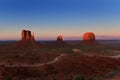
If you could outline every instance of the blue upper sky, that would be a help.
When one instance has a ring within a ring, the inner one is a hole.
[[[65,39],[79,39],[85,32],[90,31],[94,32],[96,35],[98,39],[105,39],[103,38],[110,39],[120,39],[120,0],[0,0],[0,40],[2,40],[11,39],[9,40],[19,39],[20,31],[23,29],[29,29],[32,31],[34,31],[37,38],[38,39],[46,39],[44,40],[51,39],[55,39],[59,34],[63,35]]]

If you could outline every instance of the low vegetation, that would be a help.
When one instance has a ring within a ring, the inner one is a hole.
[[[120,55],[119,51],[120,51],[119,46],[105,45],[89,45],[89,46],[77,44],[72,44],[60,45],[58,46],[45,43],[43,47],[35,47],[21,48],[23,49],[16,47],[4,48],[0,48],[0,63],[7,64],[7,65],[20,64],[25,64],[34,65],[48,62],[53,60],[58,56],[62,54],[71,54],[77,56],[75,55],[89,54],[87,55],[92,54],[103,55],[107,56],[114,55]],[[63,64],[67,64],[69,63],[70,65],[75,65],[76,69],[79,66],[83,65],[87,67],[85,68],[90,68],[90,69],[97,73],[103,73],[101,72],[97,72],[93,70],[96,70],[92,67],[96,67],[95,65],[98,65],[103,61],[104,61],[105,64],[98,67],[98,68],[102,66],[104,68],[102,69],[103,71],[105,70],[105,66],[103,66],[106,64],[110,64],[110,67],[114,62],[115,61],[107,62],[106,59],[99,59],[99,57],[94,61],[93,59],[93,58],[86,57],[87,58],[90,58],[87,60],[88,59],[82,60],[88,62],[94,65],[89,65],[82,62],[78,63],[82,65],[79,65],[78,64],[76,68],[76,64],[75,62],[73,63],[69,62],[69,60],[65,63]],[[81,75],[78,75],[73,78],[73,79],[71,77],[69,78],[73,80],[85,80],[85,77]],[[98,75],[90,80],[100,80],[104,78],[105,77],[101,76]],[[108,77],[115,75],[119,72],[119,70],[117,71],[108,73]],[[55,72],[54,76],[55,75],[57,74],[56,68],[52,67],[52,69],[50,69],[50,72]],[[48,73],[47,75],[45,71],[44,74],[46,75],[44,75],[43,74],[43,73],[34,71],[34,72],[34,73],[38,74],[38,73],[42,74],[43,76],[47,76],[49,78]],[[106,69],[106,72],[114,68],[116,69],[116,66],[112,67],[108,69]],[[13,78],[9,77],[8,77],[4,79],[7,80],[13,80]],[[59,79],[56,77],[51,78],[54,80],[55,80]],[[84,59],[85,58],[85,56],[84,56],[80,58]],[[92,60],[93,62],[89,62],[89,60],[89,59]],[[49,66],[47,65],[48,66],[44,69],[48,69]],[[34,70],[34,69],[31,68],[29,69],[35,71]],[[44,78],[40,77],[41,79],[45,80]],[[64,66],[65,69],[65,66],[63,65],[62,64],[62,68]],[[16,69],[19,71],[19,68]],[[67,73],[67,77],[69,77],[68,75]],[[57,63],[56,66],[58,65]],[[73,70],[76,71],[78,70]],[[71,59],[70,61],[72,61]],[[21,68],[20,70],[22,70]],[[28,75],[27,73],[26,75]],[[31,73],[30,75],[32,75]],[[105,74],[104,76],[106,76]],[[29,70],[28,71],[29,73]]]
[[[76,76],[71,80],[85,80],[84,76],[80,75]]]

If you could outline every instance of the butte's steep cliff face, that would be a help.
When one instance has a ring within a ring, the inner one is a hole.
[[[21,37],[21,41],[35,41],[34,34],[34,32],[31,36],[31,31],[27,30],[22,30]]]
[[[39,48],[40,46],[41,45],[37,42],[36,41],[34,35],[34,31],[32,35],[30,30],[22,30],[21,35],[21,40],[19,41],[17,45],[20,47],[20,46],[22,47],[26,47],[30,48],[28,47],[33,48]]]
[[[92,32],[86,32],[83,36],[83,41],[82,39],[81,45],[97,45],[100,44],[96,41],[95,34]]]
[[[83,40],[86,41],[95,41],[95,34],[91,32],[88,32],[83,35]]]
[[[8,45],[3,47],[3,49],[12,50],[10,51],[14,50],[13,51],[16,49],[20,50],[23,49],[30,49],[37,48],[35,49],[43,47],[43,45],[37,42],[34,37],[34,32],[32,35],[30,30],[22,30],[20,34],[21,34],[21,39],[15,43]]]

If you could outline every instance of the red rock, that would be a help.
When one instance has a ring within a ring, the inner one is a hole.
[[[94,41],[95,39],[95,34],[91,32],[88,32],[83,35],[83,40],[88,41]]]
[[[31,40],[35,41],[34,35],[34,31],[31,38]]]
[[[21,40],[25,40],[26,38],[26,30],[22,30],[21,37],[22,37]]]
[[[86,32],[83,36],[83,41],[79,44],[84,45],[102,45],[96,41],[95,38],[95,34],[92,32]]]
[[[27,30],[26,36],[26,40],[29,41],[31,40],[31,31]]]
[[[60,34],[57,38],[56,44],[59,45],[64,45],[65,43],[63,40],[63,36],[61,35]]]
[[[63,41],[63,39],[62,35],[60,35],[57,37],[57,41]]]
[[[31,34],[31,31],[27,30],[22,30],[21,38],[22,36],[21,41],[35,41],[34,36],[34,32],[32,36]]]

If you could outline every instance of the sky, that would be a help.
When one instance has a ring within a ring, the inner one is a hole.
[[[86,32],[91,32],[95,33],[96,37],[96,39],[120,39],[120,0],[0,0],[0,40],[19,40],[21,36],[21,30],[25,29],[33,31],[35,34],[35,38],[38,40],[56,40],[56,39],[58,35],[62,35],[65,40],[69,40],[67,39],[74,40],[78,39],[76,40],[82,39],[83,34]]]

